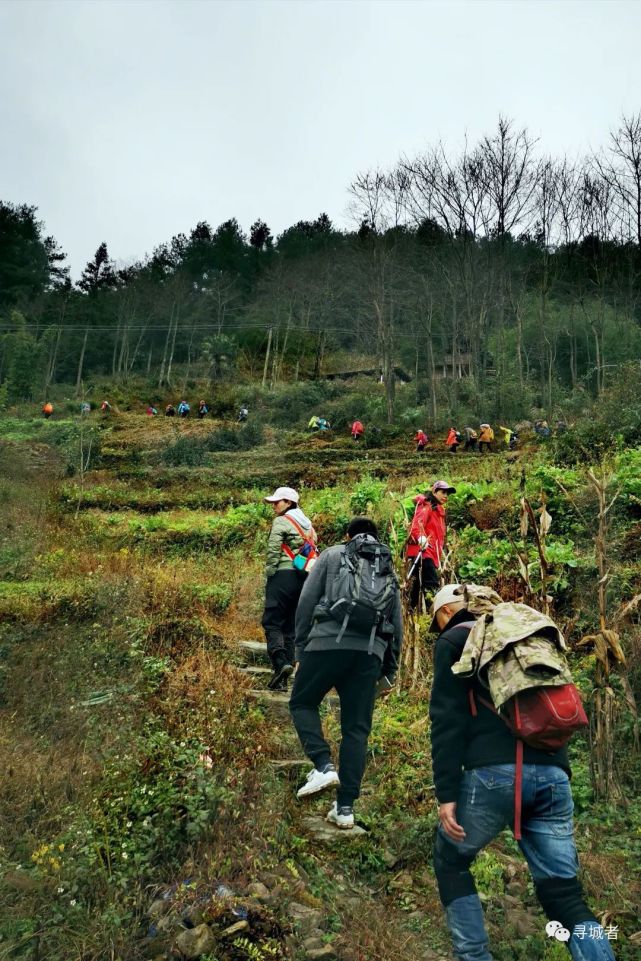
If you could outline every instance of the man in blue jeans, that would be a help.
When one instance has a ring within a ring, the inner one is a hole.
[[[467,610],[460,585],[449,584],[436,593],[432,606],[433,628],[441,630],[434,649],[434,674],[430,705],[433,772],[440,817],[434,846],[434,868],[457,961],[492,961],[482,908],[470,869],[478,852],[514,821],[515,739],[503,721],[479,700],[488,696],[476,680],[453,675],[451,667],[459,659],[476,616]],[[600,923],[586,905],[578,877],[578,860],[573,834],[573,803],[569,781],[570,770],[566,747],[549,753],[524,745],[522,803],[522,839],[518,843],[527,861],[539,900],[548,918],[567,930],[560,932],[574,961],[614,961],[614,955]],[[472,718],[469,697],[470,688],[474,691],[478,714]]]

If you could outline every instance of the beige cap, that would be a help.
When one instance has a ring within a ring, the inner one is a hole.
[[[430,631],[434,631],[437,626],[435,622],[436,614],[443,606],[450,604],[457,603],[464,600],[464,585],[458,584],[448,584],[441,588],[434,597],[431,608],[432,620],[430,626]]]
[[[271,503],[275,503],[281,500],[288,500],[294,503],[298,504],[299,498],[299,494],[295,489],[288,487],[278,487],[271,496],[265,498],[264,501]]]

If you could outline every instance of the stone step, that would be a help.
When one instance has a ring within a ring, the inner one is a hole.
[[[269,661],[266,643],[245,640],[239,642],[239,647],[242,653],[244,653],[247,658],[255,661],[258,660]]]
[[[271,675],[273,672],[270,667],[266,667],[253,665],[245,666],[237,668],[241,672],[255,677],[266,675],[264,676]]]
[[[351,829],[341,829],[326,821],[324,818],[316,816],[306,816],[301,819],[302,827],[318,841],[329,844],[348,843],[367,836],[368,832],[357,824]]]

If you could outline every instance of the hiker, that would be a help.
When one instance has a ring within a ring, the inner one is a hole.
[[[275,515],[270,531],[267,549],[265,603],[262,624],[266,637],[268,653],[272,664],[273,674],[268,686],[273,690],[287,690],[287,678],[294,672],[294,661],[295,615],[299,597],[309,570],[316,557],[316,534],[310,521],[300,508],[298,492],[291,487],[279,487],[265,501],[272,505]]]
[[[171,403],[166,406],[165,412],[165,416],[168,417],[173,417],[176,415],[176,411],[174,406]]]
[[[43,406],[41,411],[44,418],[47,419],[52,416],[54,410],[53,406],[50,402],[46,402]]]
[[[404,553],[410,565],[406,583],[409,587],[408,603],[411,610],[418,611],[421,604],[421,597],[425,598],[426,594],[433,595],[440,587],[439,569],[446,536],[446,519],[445,508],[449,495],[456,492],[455,488],[443,480],[437,480],[426,495],[418,495],[414,499],[417,506],[410,527]]]
[[[102,403],[100,407],[101,413],[106,415],[110,413],[112,409],[110,403],[105,399]]]
[[[240,408],[238,414],[237,422],[243,422],[247,421],[249,412],[248,408],[244,403]]]
[[[494,432],[490,425],[486,423],[480,425],[479,443],[478,444],[480,453],[484,453],[484,447],[487,452],[491,452],[494,439]]]
[[[422,429],[418,429],[413,440],[416,444],[416,453],[424,452],[426,446],[428,442],[428,437]]]
[[[515,433],[512,429],[500,426],[499,430],[500,429],[503,434],[503,439],[507,448],[510,450],[514,450],[516,446]]]
[[[317,415],[313,415],[310,419],[308,425],[308,429],[315,431],[315,430],[319,430],[319,425],[320,419]]]
[[[147,417],[148,416],[156,416],[158,412],[156,408],[152,405],[149,405],[146,410]]]
[[[327,419],[323,417],[318,418],[318,430],[321,432],[328,431],[331,429],[331,425]]]
[[[364,433],[364,426],[360,420],[356,419],[352,422],[351,430],[351,434],[352,438],[355,442],[360,440]]]
[[[203,419],[208,414],[209,410],[207,405],[204,400],[200,400],[198,406],[197,415],[198,419]]]
[[[88,415],[91,411],[91,407],[89,402],[83,401],[80,406],[80,410],[81,416]]]
[[[548,439],[551,435],[551,431],[548,424],[547,420],[537,420],[534,425],[535,434],[543,439]]]
[[[568,428],[567,421],[560,419],[562,420],[557,420],[556,427],[556,434],[559,435],[567,432]]]
[[[475,452],[477,449],[477,445],[478,435],[475,429],[468,426],[464,428],[463,437],[464,435],[464,452],[468,452],[470,451]]]
[[[296,614],[296,658],[299,663],[290,700],[290,710],[302,747],[314,766],[297,795],[301,799],[335,785],[336,799],[326,819],[340,828],[349,829],[354,826],[353,804],[359,795],[367,757],[367,746],[376,695],[392,689],[394,683],[402,642],[402,624],[400,595],[389,548],[379,542],[376,524],[367,517],[354,517],[347,526],[347,543],[331,547],[322,552],[303,589]],[[321,702],[333,687],[340,699],[341,735],[338,772],[334,767],[330,748],[324,737],[319,712]]]
[[[498,609],[522,609],[524,605],[500,604],[500,598],[491,589],[448,584],[433,598],[432,613],[440,633],[434,648],[434,671],[430,705],[433,774],[440,820],[434,843],[434,869],[457,960],[464,961],[491,961],[482,907],[470,868],[477,854],[510,824],[529,866],[537,896],[548,918],[563,930],[574,961],[615,961],[599,922],[586,905],[577,876],[578,861],[574,838],[567,746],[542,750],[517,739],[487,697],[495,698],[474,672],[463,678],[464,647],[473,628],[483,645],[487,636],[488,614],[493,611],[493,627],[499,623]],[[557,627],[546,616],[527,608],[532,625],[508,619],[501,622],[509,637],[520,634],[524,644],[543,625],[559,633]],[[517,743],[522,745],[522,785],[518,785]],[[488,675],[503,686],[504,695],[508,693],[508,675]],[[566,689],[545,687],[545,691]],[[523,667],[521,677],[528,676]]]
[[[190,413],[190,406],[185,400],[181,400],[178,407],[178,413],[181,418],[187,418]]]
[[[456,454],[458,445],[461,440],[461,436],[459,432],[454,427],[450,427],[445,444],[449,449],[451,454]]]

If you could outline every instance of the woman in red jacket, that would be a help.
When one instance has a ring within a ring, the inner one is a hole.
[[[419,495],[415,498],[416,508],[410,528],[404,556],[410,561],[410,568],[407,580],[409,587],[409,607],[416,612],[420,607],[421,597],[425,598],[426,593],[433,594],[440,586],[439,570],[446,537],[446,522],[445,507],[449,494],[455,493],[455,489],[444,480],[438,480],[427,495]]]
[[[419,429],[416,434],[414,438],[416,445],[416,452],[423,452],[428,441],[428,437],[423,430]]]

